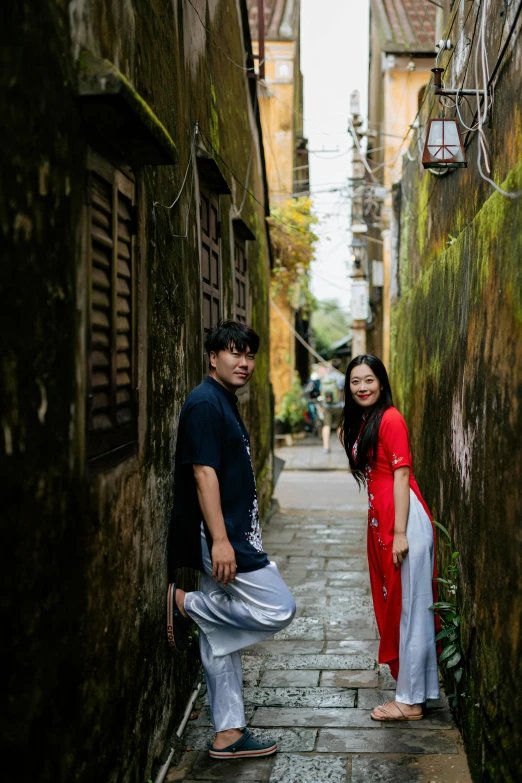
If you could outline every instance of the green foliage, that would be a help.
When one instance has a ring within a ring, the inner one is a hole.
[[[449,551],[448,564],[444,567],[443,576],[434,580],[441,585],[442,600],[434,603],[431,608],[440,616],[442,629],[436,636],[436,641],[441,641],[442,651],[438,662],[444,666],[448,675],[453,675],[455,685],[453,693],[447,695],[452,707],[456,706],[458,699],[458,687],[463,674],[462,661],[462,653],[460,637],[460,618],[457,600],[457,588],[458,564],[459,552],[452,551],[451,535],[445,526],[434,520],[434,524],[447,538],[445,545]]]
[[[312,319],[312,328],[315,339],[315,346],[318,353],[326,359],[333,358],[333,352],[330,346],[347,335],[350,331],[351,319],[341,307],[337,300],[323,300],[315,303]]]
[[[271,209],[271,216],[268,220],[270,227],[270,235],[274,253],[275,261],[272,273],[272,295],[283,289],[290,300],[297,283],[305,294],[305,298],[311,299],[308,288],[309,279],[308,274],[311,263],[314,257],[314,249],[318,238],[311,228],[318,222],[318,218],[312,214],[311,207],[312,203],[309,198],[294,199]]]
[[[295,430],[300,424],[304,422],[304,417],[303,412],[307,405],[306,400],[303,395],[301,384],[298,375],[295,374],[291,390],[283,395],[278,413],[277,418],[286,424],[291,430]]]

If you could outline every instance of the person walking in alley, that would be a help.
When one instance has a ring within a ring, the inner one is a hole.
[[[392,675],[397,682],[395,700],[376,707],[370,715],[376,721],[421,720],[426,700],[439,698],[439,687],[434,614],[430,607],[437,599],[433,579],[436,574],[434,555],[435,534],[430,514],[413,475],[407,425],[403,417],[393,405],[392,394],[386,370],[382,362],[372,354],[354,357],[348,366],[346,376],[346,397],[341,423],[341,437],[354,476],[360,487],[367,486],[369,503],[367,544],[372,595],[377,623],[380,635],[379,662],[388,664]]]
[[[345,378],[337,369],[341,363],[340,359],[334,358],[331,363],[332,368],[321,383],[321,395],[319,399],[323,416],[322,436],[323,448],[325,453],[330,453],[330,440],[332,428],[339,436],[339,423],[343,405],[343,399],[345,382]]]
[[[210,364],[210,375],[188,395],[180,416],[175,463],[175,499],[172,517],[169,556],[169,568],[191,567],[201,570],[200,590],[186,593],[175,584],[169,585],[167,604],[167,625],[169,645],[181,653],[187,646],[190,627],[193,620],[199,628],[200,654],[205,674],[215,739],[209,750],[209,756],[220,759],[268,756],[277,752],[276,742],[256,740],[246,727],[242,690],[241,649],[263,640],[288,626],[295,615],[295,602],[275,563],[269,561],[263,549],[259,524],[255,477],[250,456],[249,436],[237,407],[236,391],[245,385],[253,375],[260,338],[255,331],[240,322],[224,321],[208,333],[205,345]]]

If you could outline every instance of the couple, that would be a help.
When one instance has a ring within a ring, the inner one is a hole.
[[[172,538],[176,543],[169,556],[170,569],[188,566],[201,571],[200,590],[186,593],[176,583],[169,586],[167,605],[168,641],[178,653],[186,649],[191,625],[197,623],[215,738],[209,749],[210,757],[223,759],[268,756],[277,752],[277,743],[254,738],[246,727],[242,690],[241,649],[263,640],[290,625],[296,611],[295,602],[277,569],[264,552],[260,533],[255,479],[251,462],[249,437],[237,407],[236,391],[248,383],[254,371],[260,336],[243,323],[225,321],[209,332],[205,345],[210,364],[210,375],[188,395],[180,416],[175,466],[175,500],[172,519]],[[434,568],[434,535],[429,513],[414,478],[406,423],[393,404],[388,377],[382,362],[372,355],[354,357],[346,372],[346,399],[341,422],[342,438],[352,472],[359,486],[368,488],[369,504],[368,550],[372,594],[380,637],[379,662],[388,664],[397,684],[396,700],[374,708],[371,717],[377,721],[422,720],[424,702],[439,695],[432,591]]]

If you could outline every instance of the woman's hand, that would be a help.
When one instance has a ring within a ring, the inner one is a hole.
[[[393,541],[393,562],[396,569],[402,564],[403,560],[406,556],[408,552],[409,547],[407,538],[405,533],[395,533]]]

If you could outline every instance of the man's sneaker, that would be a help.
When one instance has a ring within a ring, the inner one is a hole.
[[[274,755],[277,751],[277,745],[275,741],[271,740],[262,741],[255,738],[251,735],[249,729],[245,729],[241,737],[234,743],[222,749],[216,749],[211,745],[209,749],[209,756],[218,759],[246,758],[253,757],[262,757]]]
[[[167,601],[167,636],[169,645],[171,649],[178,652],[182,652],[188,647],[189,639],[189,630],[193,622],[190,618],[188,619],[183,616],[177,606],[176,601],[176,591],[177,585],[174,583],[170,583],[168,588]]]

